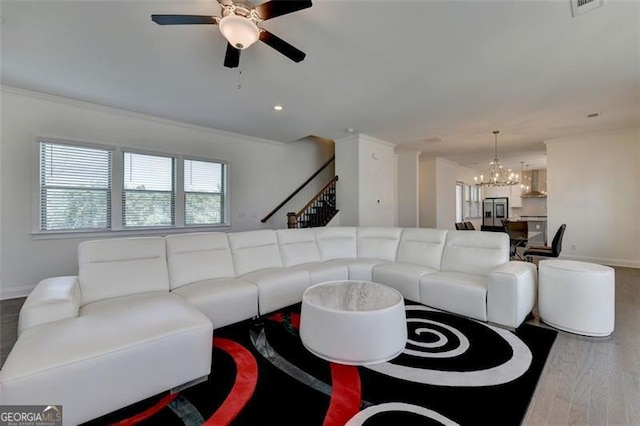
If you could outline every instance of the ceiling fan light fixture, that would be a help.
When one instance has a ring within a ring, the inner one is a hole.
[[[247,48],[256,42],[259,38],[260,31],[256,24],[251,19],[236,15],[227,15],[220,20],[219,27],[222,34],[232,46],[237,49],[242,50]]]

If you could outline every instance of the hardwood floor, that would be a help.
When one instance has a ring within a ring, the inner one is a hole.
[[[523,425],[640,425],[640,269],[615,267],[616,280],[616,311],[615,332],[608,338],[591,338],[560,332],[553,347],[524,421]],[[537,317],[531,322],[540,324]]]
[[[560,332],[552,349],[522,425],[640,425],[640,269],[615,267],[616,280],[616,320],[614,333],[608,338],[591,338]],[[24,299],[0,300],[0,366],[4,361],[17,337],[17,316]],[[546,327],[535,314],[530,323]]]
[[[17,338],[18,316],[20,309],[27,298],[19,298],[17,299],[4,300],[0,301],[0,366],[2,366]]]

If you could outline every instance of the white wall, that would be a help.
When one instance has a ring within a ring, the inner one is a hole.
[[[394,144],[360,134],[359,171],[360,192],[359,197],[359,224],[363,226],[395,226],[395,220],[396,200],[395,196],[396,186],[396,174]]]
[[[419,165],[419,193],[420,197],[419,204],[419,222],[421,227],[444,229],[455,229],[456,213],[456,183],[461,175],[472,174],[471,170],[462,167],[456,163],[439,157],[427,157],[421,154]]]
[[[255,229],[269,226],[260,223],[260,219],[266,214],[332,155],[331,150],[312,141],[307,141],[290,145],[161,119],[65,99],[4,87],[2,91],[2,125],[0,155],[0,193],[2,197],[0,217],[0,263],[3,267],[3,279],[0,285],[0,298],[17,297],[27,294],[38,281],[46,277],[77,274],[76,246],[84,238],[44,239],[32,235],[33,183],[33,170],[39,166],[34,151],[37,136],[42,136],[70,140],[109,144],[117,144],[128,147],[225,160],[229,162],[229,195],[231,227],[221,229],[235,231]]]
[[[559,226],[563,223],[567,224],[561,257],[614,265],[640,267],[640,158],[640,128],[630,128],[547,141],[547,203],[549,244]]]
[[[398,169],[397,174],[397,204],[398,226],[403,227],[419,227],[419,159],[420,153],[415,151],[400,151],[397,155],[397,165]]]
[[[455,191],[456,185],[458,164],[442,158],[436,158],[436,166],[437,178],[436,183],[437,199],[436,203],[437,209],[437,216],[436,227],[439,229],[455,229],[456,207],[456,200]]]
[[[336,174],[339,178],[336,186],[337,198],[337,207],[340,217],[340,224],[344,226],[355,226],[359,224],[359,188],[359,137],[357,134],[335,141],[335,153],[336,159],[335,164]]]
[[[394,226],[396,222],[396,158],[394,154],[394,145],[362,134],[355,134],[336,141],[335,145],[336,165],[336,173],[339,177],[337,188],[337,206],[340,211],[340,224],[346,226]]]
[[[437,189],[436,158],[429,158],[421,155],[419,161],[419,203],[419,227],[428,228],[437,228]]]

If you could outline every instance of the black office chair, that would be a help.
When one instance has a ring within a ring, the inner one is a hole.
[[[553,239],[551,246],[546,246],[534,245],[530,246],[524,251],[523,255],[529,262],[533,256],[540,257],[546,257],[557,258],[561,252],[562,248],[562,242],[564,233],[566,228],[566,224],[562,224],[557,231]]]
[[[456,222],[455,225],[455,229],[458,230],[465,230],[465,226],[463,222]]]
[[[467,221],[463,223],[464,225],[464,229],[467,230],[475,230],[475,228],[471,221]]]

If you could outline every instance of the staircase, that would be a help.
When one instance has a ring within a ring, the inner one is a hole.
[[[335,176],[308,204],[297,213],[293,212],[287,213],[287,222],[288,228],[305,228],[326,226],[338,212],[336,205],[336,183],[338,180],[338,176]]]
[[[276,214],[279,210],[289,211],[286,215],[286,222],[282,222],[277,215],[274,220],[274,227],[279,228],[285,226],[289,228],[306,228],[326,226],[338,212],[336,204],[336,183],[339,177],[334,174],[333,168],[326,168],[336,160],[334,155],[315,172],[301,185],[287,197],[274,209],[266,216],[261,220],[262,224],[266,222]],[[316,194],[312,196],[314,189],[318,187],[324,179],[330,179],[330,181],[319,190]],[[308,185],[317,177],[313,185]],[[306,202],[309,198],[307,197],[311,197],[310,201]],[[300,192],[306,189],[306,192]],[[280,218],[285,219],[281,215]]]

